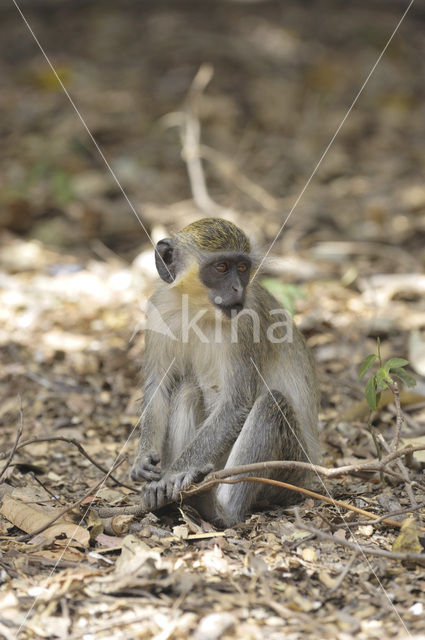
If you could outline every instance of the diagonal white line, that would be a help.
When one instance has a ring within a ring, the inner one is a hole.
[[[155,248],[155,244],[149,234],[143,222],[120,182],[117,176],[106,157],[86,123],[82,115],[58,74],[54,66],[19,6],[15,0],[12,0],[22,19],[37,45],[51,70],[77,115],[99,154],[125,199],[153,247]],[[168,272],[170,273],[168,268],[159,253],[158,254]]]
[[[394,37],[414,2],[414,0],[410,0],[408,5],[380,54],[363,83],[342,120],[336,130],[304,186],[289,212],[266,253],[262,259],[253,276],[252,281],[256,276],[264,262],[272,249],[285,226],[304,194],[313,178],[317,172],[332,145],[355,105],[360,97],[367,84],[381,60]]]
[[[409,637],[411,636],[402,618],[394,604],[391,600],[385,588],[379,578],[365,553],[362,550],[357,540],[355,535],[351,529],[349,523],[345,520],[344,515],[338,505],[334,505],[338,511],[339,515],[345,524],[349,532],[359,549],[359,553],[362,555],[368,566],[368,567],[373,574],[386,597]],[[312,464],[303,444],[300,440],[297,434],[290,424],[286,416],[279,405],[271,390],[254,361],[252,357],[249,357],[258,374],[277,407],[280,413],[284,419],[288,427],[297,441],[300,447],[310,464]],[[331,500],[333,499],[324,482],[321,476],[315,471],[316,474],[326,493]]]
[[[156,388],[144,409],[139,419],[135,424],[129,435],[111,465],[112,468],[125,449],[134,432],[140,423],[146,411],[157,393],[175,361],[175,357],[174,357],[158,384]],[[15,640],[17,640],[19,633],[26,622],[38,599],[41,593],[36,596],[31,606],[27,612],[24,619],[21,623],[15,635]],[[72,535],[71,535],[67,543],[46,579],[47,580],[51,577],[71,543]],[[76,526],[75,532],[78,526],[80,526],[87,514],[90,508],[89,505],[81,517],[80,521]],[[94,497],[97,496],[103,485],[103,483],[97,490]]]

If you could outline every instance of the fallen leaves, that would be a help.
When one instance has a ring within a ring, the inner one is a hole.
[[[39,508],[33,507],[9,496],[5,495],[0,509],[0,513],[16,526],[22,530],[29,534],[46,525],[51,520],[55,513],[51,511],[47,512]],[[65,538],[84,547],[88,546],[90,536],[88,531],[82,527],[71,522],[59,520],[32,540],[35,543],[53,543],[57,537]]]
[[[401,527],[401,531],[399,535],[395,540],[391,549],[395,552],[416,553],[423,553],[424,548],[419,541],[419,537],[422,533],[416,522],[416,519],[412,514],[403,521]]]

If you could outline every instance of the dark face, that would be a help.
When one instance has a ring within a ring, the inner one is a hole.
[[[250,271],[252,266],[251,260],[246,254],[229,252],[215,255],[211,260],[205,262],[200,268],[199,274],[201,282],[208,288],[208,297],[213,304],[229,317],[241,311],[244,305],[246,293],[246,288],[249,282]]]

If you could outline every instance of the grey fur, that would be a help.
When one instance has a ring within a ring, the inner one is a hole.
[[[160,284],[151,301],[177,339],[155,332],[149,312],[146,336],[144,401],[139,449],[132,471],[132,480],[147,480],[141,496],[148,508],[156,509],[171,499],[177,500],[179,491],[205,476],[210,470],[267,460],[307,460],[315,463],[320,461],[317,430],[318,387],[311,356],[299,331],[292,326],[292,342],[273,343],[268,339],[267,328],[277,320],[269,312],[279,307],[278,303],[256,280],[247,286],[245,308],[256,312],[260,319],[260,339],[257,343],[252,340],[252,319],[242,312],[238,321],[238,342],[232,343],[230,336],[230,321],[223,321],[223,338],[220,344],[214,344],[214,315],[211,308],[198,324],[211,341],[203,344],[195,334],[188,344],[181,340],[182,286],[184,273],[177,276],[179,286]],[[196,506],[205,517],[230,526],[243,519],[247,513],[266,504],[286,504],[293,497],[287,492],[256,483],[240,483],[233,485],[222,485],[213,491],[196,499]],[[308,483],[308,475],[300,472],[273,472],[267,476],[300,484]],[[206,302],[189,297],[194,314]],[[174,357],[174,362],[165,380],[157,387]]]

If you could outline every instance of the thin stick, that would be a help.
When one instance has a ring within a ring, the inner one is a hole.
[[[359,554],[359,551],[354,551],[352,556],[344,568],[339,575],[334,584],[329,590],[329,594],[333,593],[338,590],[347,575],[351,569],[352,566]]]
[[[412,508],[415,509],[417,505],[417,502],[411,486],[411,482],[410,478],[409,473],[401,458],[400,458],[395,461],[402,475],[406,490],[406,492],[409,498]],[[391,452],[391,448],[386,442],[382,436],[383,435],[379,433],[377,437],[381,445],[387,452]]]
[[[395,381],[392,383],[386,381],[387,386],[391,391],[394,397],[394,402],[396,410],[396,424],[394,437],[390,445],[391,452],[397,450],[399,443],[401,431],[402,426],[404,422],[404,418],[400,402],[400,397],[399,388],[397,382]]]
[[[17,446],[15,446],[15,450],[17,451],[29,445],[36,443],[62,441],[74,445],[80,452],[86,458],[97,468],[104,474],[108,473],[107,469],[90,456],[81,444],[74,438],[70,438],[63,436],[48,436],[44,437],[36,437],[25,440]],[[135,489],[135,487],[120,481],[112,475],[108,476],[117,484],[133,490]],[[0,460],[9,454],[5,453],[0,453]]]
[[[29,540],[38,535],[47,529],[59,519],[70,511],[76,508],[88,497],[97,491],[106,481],[111,474],[124,460],[124,458],[117,461],[106,474],[95,486],[90,488],[84,495],[75,502],[63,508],[50,520],[42,526],[30,533],[16,538],[17,541],[21,541],[23,542]]]
[[[394,451],[383,457],[381,461],[373,460],[329,469],[323,466],[300,461],[269,461],[249,464],[231,468],[227,468],[214,472],[208,476],[205,482],[212,480],[226,478],[237,474],[278,469],[286,470],[301,469],[314,472],[326,478],[336,478],[347,475],[353,472],[366,471],[380,472],[381,470],[386,471],[385,467],[394,460],[417,451],[425,450],[425,445],[413,446],[409,445],[400,450]]]
[[[405,561],[416,561],[425,565],[425,554],[406,553],[396,552],[381,549],[377,549],[373,547],[362,545],[345,540],[324,532],[302,521],[297,512],[295,524],[299,528],[314,534],[321,539],[333,542],[334,544],[347,547],[358,553],[362,553],[366,555],[370,555],[389,558],[389,559]]]
[[[377,517],[374,521],[374,525],[378,524],[383,521],[387,518],[392,518],[393,516],[406,514],[407,513],[414,513],[420,509],[425,507],[425,502],[421,502],[414,508],[411,506],[401,509],[396,510],[384,515]],[[343,523],[338,523],[338,527],[356,527],[370,524],[369,520],[359,520]]]
[[[212,199],[208,192],[201,159],[200,146],[200,123],[196,114],[197,108],[197,104],[201,95],[212,78],[213,73],[213,69],[211,65],[204,64],[200,66],[189,90],[183,115],[183,124],[181,128],[182,155],[186,165],[191,189],[194,201],[201,211],[203,211],[209,215],[213,214],[217,215],[223,213],[224,209]]]
[[[240,477],[230,480],[222,480],[219,481],[227,484],[234,484],[240,482],[259,482],[291,490],[324,502],[364,515],[373,520],[377,519],[379,516],[355,506],[339,500],[328,497],[308,489],[300,487],[284,482],[267,478],[249,476],[245,477]],[[391,526],[400,528],[402,523],[386,517],[380,521]],[[198,488],[195,490],[190,490],[182,492],[185,498],[198,492]],[[425,532],[425,527],[421,529]]]
[[[12,448],[9,453],[7,460],[5,464],[0,472],[0,480],[5,473],[7,469],[10,465],[15,454],[18,448],[18,443],[23,431],[23,419],[22,398],[19,394],[19,407],[20,419],[15,440],[14,444]]]
[[[235,475],[234,470],[238,470],[238,477],[233,479],[215,478],[202,483],[199,485],[180,492],[181,499],[184,499],[212,488],[221,483],[230,484],[235,484],[241,482],[258,482],[275,486],[293,491],[351,511],[353,511],[374,520],[380,517],[372,513],[339,500],[328,497],[308,489],[280,481],[267,478],[248,476],[239,476],[240,470],[244,467],[235,467],[232,475]],[[138,516],[146,513],[146,509],[143,504],[133,507],[115,508],[101,508],[96,510],[100,518],[105,518],[112,517],[117,514],[136,515]],[[386,517],[380,521],[392,527],[401,528],[401,523]],[[257,465],[245,465],[245,467],[253,467]],[[425,528],[421,528],[424,532]]]
[[[372,461],[330,469],[319,465],[298,461],[268,461],[219,470],[209,475],[203,482],[189,490],[181,492],[182,498],[211,489],[228,477],[241,474],[273,470],[279,470],[302,469],[315,472],[323,477],[332,478],[343,476],[360,470],[377,471],[386,470],[385,466],[390,462],[402,456],[425,449],[425,445],[413,447],[409,445],[401,450],[393,452],[383,457],[381,461]],[[113,508],[109,507],[96,509],[99,517],[104,518],[112,517],[116,515],[143,515],[147,512],[143,504],[134,506]],[[322,499],[322,495],[317,493],[318,499]],[[298,491],[298,487],[291,490]],[[397,523],[391,526],[398,526]]]

